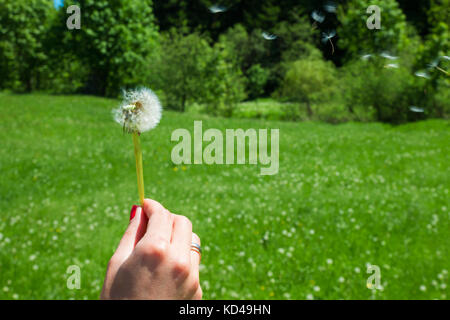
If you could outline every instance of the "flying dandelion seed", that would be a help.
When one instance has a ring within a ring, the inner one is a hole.
[[[373,57],[373,55],[371,54],[364,54],[366,55],[362,55],[361,58],[361,59],[366,61]]]
[[[391,68],[395,68],[393,69],[399,68],[398,64],[389,64],[385,65],[385,68],[389,68],[387,69]]]
[[[417,71],[415,74],[415,76],[427,79],[431,79],[430,78],[429,74],[423,71]]]
[[[322,34],[322,41],[325,45],[325,43],[330,42],[330,43],[332,47],[332,54],[334,54],[335,48],[334,50],[334,45],[332,41],[332,38],[336,36],[336,31],[334,30],[326,32],[324,32]]]
[[[384,52],[380,54],[380,56],[386,59],[391,60],[397,60],[398,58],[397,56],[393,56],[388,53]]]
[[[224,11],[227,11],[227,8],[223,6],[218,5],[214,5],[210,7],[209,6],[209,11],[214,14],[226,12]]]
[[[277,39],[277,36],[273,34],[270,34],[266,32],[262,32],[262,34],[263,38],[270,41],[273,40]]]
[[[425,111],[423,110],[425,109],[421,108],[415,106],[411,106],[409,107],[410,111],[418,113],[422,113]]]
[[[142,151],[140,141],[140,134],[156,127],[161,119],[162,113],[162,108],[158,98],[150,89],[144,88],[124,92],[124,98],[122,103],[113,113],[115,121],[122,125],[124,132],[131,133],[133,137],[134,149],[136,164],[137,180],[139,197],[141,205],[143,205],[144,199],[144,183],[143,176]]]
[[[448,61],[450,61],[450,57],[448,56],[442,56],[442,58]]]
[[[440,67],[439,66],[440,58],[437,58],[432,62],[428,64],[427,63],[428,70],[435,69],[436,69],[441,72],[447,75],[450,75],[448,72]],[[442,57],[443,58],[446,56]]]
[[[312,19],[316,22],[321,23],[325,20],[325,15],[322,13],[316,10],[314,11],[313,11],[311,15]]]
[[[324,4],[324,10],[330,13],[335,13],[337,9],[337,4],[331,1],[329,1]]]
[[[428,69],[433,69],[438,67],[439,63],[439,58],[436,59],[432,62],[428,64],[427,65]]]

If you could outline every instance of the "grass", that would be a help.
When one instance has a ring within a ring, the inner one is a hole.
[[[376,123],[370,124],[349,123],[336,126],[318,123],[293,123],[262,120],[210,118],[206,116],[165,112],[160,127],[142,136],[146,196],[157,199],[173,212],[186,215],[192,220],[195,232],[201,236],[204,252],[201,268],[201,280],[205,299],[449,299],[448,270],[450,266],[449,183],[450,130],[448,121],[434,120],[395,127]],[[0,95],[0,213],[0,299],[96,299],[99,295],[107,262],[127,226],[130,206],[138,201],[131,135],[122,135],[122,128],[111,120],[111,110],[119,101],[84,96]],[[280,128],[280,172],[274,176],[261,176],[255,165],[192,165],[174,166],[169,157],[175,142],[170,141],[171,132],[177,128],[188,128],[192,133],[194,120],[203,120],[203,128],[272,128]],[[366,287],[368,263],[380,266],[382,290],[370,290]],[[69,290],[66,285],[69,265],[78,265],[81,269],[81,290]]]

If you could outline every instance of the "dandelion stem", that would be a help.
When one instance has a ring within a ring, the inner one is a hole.
[[[436,69],[442,72],[448,76],[450,76],[450,74],[449,73],[438,66],[436,66]]]
[[[134,151],[136,163],[137,182],[138,186],[138,191],[139,195],[140,203],[143,207],[144,203],[144,185],[143,172],[142,155],[142,151],[140,141],[139,133],[135,132],[133,134]]]
[[[333,43],[331,39],[331,37],[329,40],[331,44],[332,48],[332,53],[333,55],[335,50],[334,47]]]

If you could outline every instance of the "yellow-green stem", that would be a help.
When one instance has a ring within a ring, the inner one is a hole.
[[[142,153],[142,149],[141,149],[139,133],[133,133],[134,152],[136,161],[136,166],[137,180],[139,197],[141,206],[145,205],[144,204],[144,183],[143,174]]]

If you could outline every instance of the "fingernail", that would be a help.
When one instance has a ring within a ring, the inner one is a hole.
[[[141,208],[139,206],[135,205],[133,205],[131,209],[130,216],[130,221],[135,217],[137,208]]]

